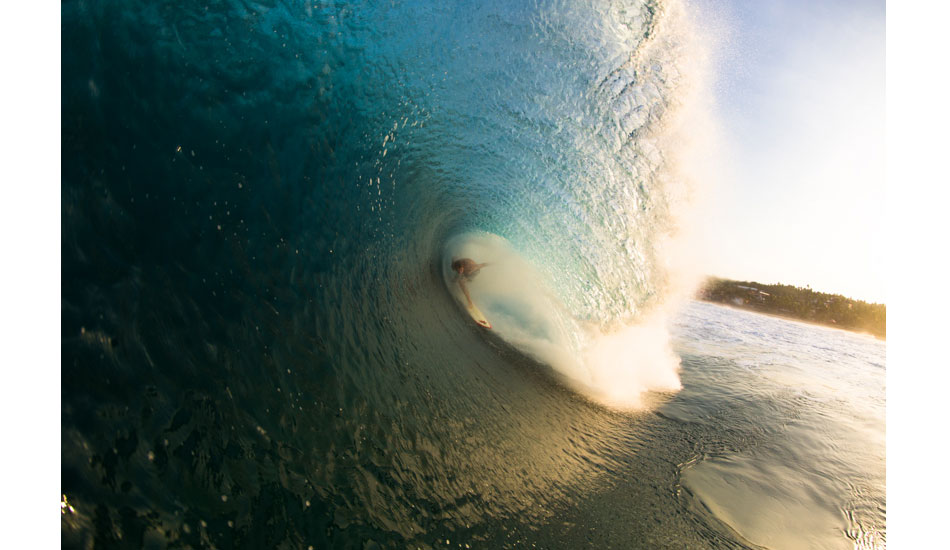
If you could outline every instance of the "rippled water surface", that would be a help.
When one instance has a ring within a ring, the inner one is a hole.
[[[613,413],[553,383],[540,367],[488,346],[509,361],[502,371],[480,368],[475,356],[472,371],[414,397],[395,395],[387,410],[366,408],[368,396],[324,414],[284,381],[264,389],[233,380],[214,398],[187,391],[177,410],[162,408],[159,392],[150,386],[128,409],[98,407],[98,416],[127,426],[114,434],[84,435],[78,427],[64,425],[64,491],[77,512],[64,518],[64,543],[142,541],[148,546],[299,545],[358,547],[370,541],[388,547],[418,546],[596,548],[883,548],[885,535],[884,456],[884,344],[872,338],[693,302],[674,324],[675,344],[683,359],[683,391],[654,397],[654,411]],[[487,384],[492,399],[480,402],[462,388]],[[286,411],[287,397],[304,415]]]
[[[683,486],[709,510],[749,540],[769,548],[883,548],[885,517],[885,344],[868,336],[696,303],[687,309],[679,325],[677,342],[684,361],[684,391],[659,409],[661,414],[677,421],[712,426],[730,434],[741,433],[743,445],[724,437],[723,447],[706,450],[683,469]]]

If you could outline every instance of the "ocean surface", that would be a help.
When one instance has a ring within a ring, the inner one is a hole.
[[[62,1],[62,307],[61,342],[62,544],[71,548],[884,548],[884,343],[868,337],[688,301],[691,276],[682,242],[693,182],[688,161],[703,124],[704,53],[694,13],[683,2],[496,2],[94,1]],[[472,297],[494,326],[485,331],[468,316],[452,261],[463,256],[487,265],[467,283]]]

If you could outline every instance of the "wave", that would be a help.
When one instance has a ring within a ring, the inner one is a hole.
[[[212,5],[78,0],[62,4],[63,480],[74,507],[100,500],[99,487],[127,487],[102,504],[117,515],[133,500],[150,502],[158,515],[135,519],[183,544],[196,517],[222,518],[220,507],[267,511],[293,534],[314,522],[332,524],[343,539],[426,540],[498,517],[541,522],[609,465],[622,423],[611,409],[643,407],[650,392],[679,389],[678,358],[671,351],[664,318],[690,285],[683,209],[690,197],[687,136],[701,129],[694,40],[687,14],[678,1],[476,3],[227,1]],[[460,309],[448,264],[458,255],[490,263],[471,283],[473,297],[496,326],[487,334]],[[197,493],[182,515],[166,485]],[[251,546],[279,546],[279,540],[246,530]],[[139,476],[136,465],[153,463],[159,473]]]

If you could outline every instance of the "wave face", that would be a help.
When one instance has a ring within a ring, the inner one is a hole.
[[[678,360],[670,350],[661,312],[678,286],[667,254],[684,185],[677,168],[675,133],[692,88],[686,15],[676,1],[585,2],[339,3],[277,1],[165,2],[70,0],[62,3],[62,398],[63,488],[78,512],[64,527],[64,545],[135,540],[143,545],[344,547],[366,543],[433,543],[459,536],[516,545],[498,525],[544,523],[579,499],[618,459],[609,450],[632,445],[630,419],[614,409],[642,406],[647,392],[679,389]],[[495,262],[472,281],[473,295],[497,326],[491,333],[478,328],[459,307],[451,257],[471,253]]]

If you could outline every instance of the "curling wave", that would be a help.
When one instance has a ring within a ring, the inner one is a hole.
[[[686,185],[677,135],[696,88],[690,25],[679,1],[442,3],[231,1],[213,3],[67,0],[62,3],[62,180],[63,488],[78,511],[98,505],[67,532],[108,546],[115,532],[172,545],[346,547],[345,541],[387,540],[424,545],[462,531],[483,541],[499,536],[496,521],[542,522],[577,499],[618,459],[610,451],[629,428],[611,407],[640,407],[648,391],[678,389],[678,359],[671,353],[663,317],[682,280],[675,255]],[[457,305],[447,267],[455,254],[493,263],[472,282],[472,291],[497,329],[486,335]]]

